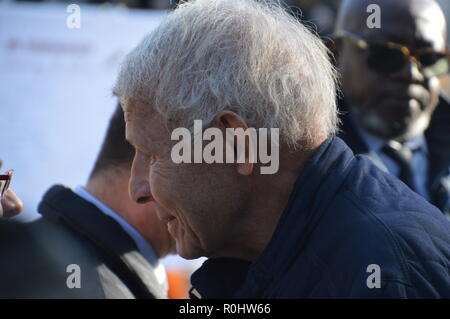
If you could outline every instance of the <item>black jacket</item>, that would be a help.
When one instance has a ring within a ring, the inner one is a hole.
[[[128,236],[117,222],[104,214],[94,205],[86,201],[67,188],[57,185],[48,190],[39,206],[39,211],[44,217],[30,224],[2,223],[0,233],[0,298],[167,298],[167,293],[164,287],[159,284],[150,265],[138,251],[133,240]],[[80,267],[81,288],[68,288],[67,281],[73,280],[69,277],[75,270],[66,267],[74,264]]]
[[[450,214],[450,113],[450,100],[446,95],[441,95],[439,103],[433,115],[430,125],[425,134],[429,155],[429,166],[427,188],[430,195],[430,202],[436,206],[449,216]],[[359,135],[348,115],[348,110],[345,105],[345,101],[340,101],[340,108],[343,113],[342,120],[342,128],[339,137],[343,139],[355,154],[363,154],[369,156],[377,166],[384,170],[387,170],[382,161],[377,154],[370,153],[362,139]]]

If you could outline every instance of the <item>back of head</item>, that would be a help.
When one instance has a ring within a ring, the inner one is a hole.
[[[174,126],[191,127],[194,119],[200,119],[209,124],[219,111],[231,110],[243,118],[251,128],[279,128],[281,142],[292,145],[325,137],[335,132],[337,121],[335,98],[335,72],[329,60],[327,49],[317,36],[284,10],[282,6],[273,1],[233,0],[195,0],[182,4],[173,12],[129,54],[124,62],[114,91],[119,97],[140,99],[149,103]]]

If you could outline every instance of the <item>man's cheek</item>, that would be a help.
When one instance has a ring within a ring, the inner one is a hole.
[[[152,171],[149,178],[149,182],[152,195],[154,201],[160,205],[163,205],[166,200],[165,199],[166,195],[164,190],[168,187],[165,184],[166,182],[164,178],[163,178],[158,174],[154,171]]]
[[[179,199],[179,189],[177,180],[170,176],[166,174],[159,174],[155,172],[151,177],[150,182],[150,186],[152,191],[152,195],[155,201],[166,209],[171,210],[174,208],[175,204]]]

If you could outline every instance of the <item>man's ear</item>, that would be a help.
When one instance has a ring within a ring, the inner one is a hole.
[[[256,147],[252,144],[257,142],[249,138],[245,138],[245,158],[244,163],[237,163],[237,152],[239,145],[236,145],[236,139],[234,134],[231,136],[227,135],[226,130],[227,128],[235,130],[240,128],[246,131],[248,128],[248,126],[244,119],[237,114],[231,111],[220,111],[216,116],[214,120],[214,125],[219,128],[222,132],[224,137],[225,147],[225,153],[232,151],[234,160],[239,174],[247,176],[251,174],[253,170],[254,164],[250,159],[251,153]],[[230,138],[232,138],[234,149],[230,149],[228,145]]]

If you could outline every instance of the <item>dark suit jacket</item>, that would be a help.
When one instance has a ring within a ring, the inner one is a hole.
[[[450,209],[449,205],[450,197],[450,99],[443,95],[440,98],[440,102],[434,113],[429,128],[425,131],[425,136],[429,153],[429,167],[427,188],[430,195],[430,202],[439,208],[446,214],[450,214]],[[342,120],[342,128],[339,137],[343,139],[355,154],[363,154],[369,156],[377,166],[386,171],[387,170],[382,161],[377,154],[371,153],[359,135],[348,115],[348,111],[343,101],[341,101],[340,108],[343,113]]]
[[[48,190],[39,206],[39,210],[43,217],[35,222],[28,224],[21,224],[3,222],[0,226],[0,298],[166,298],[167,294],[163,286],[159,284],[150,265],[138,251],[133,240],[128,236],[117,222],[104,214],[95,206],[80,197],[67,188],[57,185]],[[73,282],[73,277],[69,278],[75,271],[66,268],[73,263],[80,267],[80,288],[68,288],[67,281]]]

